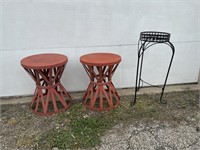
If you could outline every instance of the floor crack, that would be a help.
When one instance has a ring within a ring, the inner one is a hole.
[[[130,136],[127,140],[127,146],[128,144],[127,149],[128,150],[131,148],[130,142],[131,144],[131,141],[130,141],[133,136],[133,135],[135,131],[132,131]]]

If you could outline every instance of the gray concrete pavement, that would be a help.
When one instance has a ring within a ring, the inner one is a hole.
[[[137,125],[133,125],[125,126],[122,124],[120,124],[116,126],[102,137],[102,142],[101,146],[100,146],[95,149],[104,150],[199,150],[200,148],[200,132],[196,130],[198,129],[197,128],[191,125],[184,124],[180,124],[180,125],[175,127],[167,123],[159,122],[153,122],[149,124],[141,122]]]

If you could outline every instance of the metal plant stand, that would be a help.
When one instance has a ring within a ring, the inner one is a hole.
[[[144,56],[144,52],[150,47],[156,44],[165,44],[169,46],[171,48],[172,52],[171,58],[167,72],[164,83],[162,87],[162,90],[160,98],[160,102],[164,104],[168,103],[166,102],[168,101],[162,100],[162,98],[166,84],[168,77],[171,66],[175,51],[175,49],[173,45],[170,41],[170,34],[165,32],[158,32],[150,31],[140,32],[140,38],[138,42],[138,52],[137,69],[136,76],[135,91],[135,95],[133,101],[131,101],[131,105],[134,105],[136,102],[137,92],[141,87],[141,81],[152,86],[154,86],[153,85],[146,82],[141,78],[143,63]]]

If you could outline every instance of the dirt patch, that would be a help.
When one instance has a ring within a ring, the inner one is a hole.
[[[165,93],[163,98],[169,103],[162,105],[159,101],[159,94],[147,94],[139,95],[135,106],[130,106],[130,102],[134,96],[127,96],[121,97],[121,105],[113,110],[106,112],[95,112],[85,109],[83,105],[79,102],[75,103],[65,112],[49,117],[42,117],[31,113],[28,104],[6,105],[1,105],[1,116],[0,120],[1,132],[0,136],[2,149],[51,149],[56,147],[65,149],[68,148],[72,149],[75,148],[89,148],[97,146],[101,143],[100,137],[102,136],[114,126],[121,123],[125,126],[132,124],[137,124],[138,122],[153,122],[157,121],[162,122],[167,122],[175,127],[180,124],[190,124],[194,126],[199,130],[199,91],[186,91],[182,92],[177,92]],[[84,142],[88,139],[88,143]]]

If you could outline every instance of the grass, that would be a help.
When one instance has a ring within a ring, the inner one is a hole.
[[[121,104],[116,108],[110,111],[104,112],[97,112],[91,111],[87,109],[80,103],[74,103],[66,112],[60,113],[56,116],[44,117],[33,115],[28,109],[24,112],[22,111],[13,120],[12,116],[3,118],[7,120],[7,123],[11,126],[17,126],[19,122],[23,125],[27,125],[27,128],[30,128],[32,124],[42,129],[39,130],[42,132],[45,126],[45,131],[32,136],[31,138],[21,138],[17,143],[18,149],[24,145],[28,147],[34,143],[34,149],[51,149],[54,147],[61,149],[68,149],[91,148],[100,145],[101,141],[101,136],[107,131],[119,123],[123,123],[124,125],[128,125],[138,121],[150,121],[155,120],[162,121],[177,122],[177,124],[182,120],[198,122],[199,118],[196,113],[199,108],[199,91],[189,91],[185,92],[176,92],[168,93],[164,94],[164,98],[169,102],[166,105],[159,102],[159,94],[154,94],[150,95],[144,94],[138,96],[136,104],[134,106],[130,106],[130,100],[134,97],[132,96],[121,97]],[[8,108],[4,107],[2,110],[6,112]],[[16,110],[11,108],[9,109],[14,112]],[[37,122],[32,120],[37,120]],[[48,126],[53,125],[50,127]]]
[[[65,121],[68,122],[67,128],[58,129],[54,129],[45,135],[41,137],[40,141],[45,138],[45,141],[39,143],[39,148],[47,148],[58,147],[59,149],[63,149],[70,148],[68,149],[89,148],[94,147],[100,144],[101,142],[100,138],[106,131],[110,129],[114,126],[121,122],[122,123],[129,124],[134,121],[143,119],[144,120],[158,120],[160,121],[176,119],[180,121],[182,119],[186,119],[181,116],[173,116],[168,114],[174,109],[185,109],[189,106],[195,106],[196,101],[195,96],[193,93],[188,92],[184,99],[181,98],[181,93],[176,92],[171,95],[179,99],[175,102],[170,100],[168,105],[164,105],[159,103],[159,95],[145,95],[139,96],[136,105],[130,108],[130,102],[131,96],[120,98],[123,99],[120,106],[110,111],[106,112],[93,112],[85,109],[82,105],[78,103],[73,105],[66,113],[59,114],[57,118],[58,123],[61,123]],[[171,107],[170,109],[166,108],[170,105]],[[169,100],[171,96],[167,95]]]
[[[106,124],[99,119],[92,117],[94,118],[88,118],[77,120],[72,121],[72,122],[70,125],[71,130],[62,129],[60,130],[54,130],[50,132],[50,133],[46,135],[48,146],[48,148],[57,147],[60,149],[73,148],[84,148],[93,147],[99,144],[100,144],[100,137],[99,139],[100,133],[106,129],[108,124]],[[47,148],[45,145],[44,148]]]
[[[49,133],[41,137],[39,144],[39,147],[44,148],[48,148],[57,147],[60,149],[64,149],[69,148],[71,149],[76,148],[84,148],[93,147],[100,144],[100,136],[107,130],[111,128],[115,124],[116,124],[118,116],[116,112],[119,112],[116,110],[112,110],[109,112],[93,112],[85,109],[83,105],[79,104],[74,104],[70,109],[68,112],[59,114],[56,119],[58,123],[62,123],[65,122],[66,127],[51,130]]]

